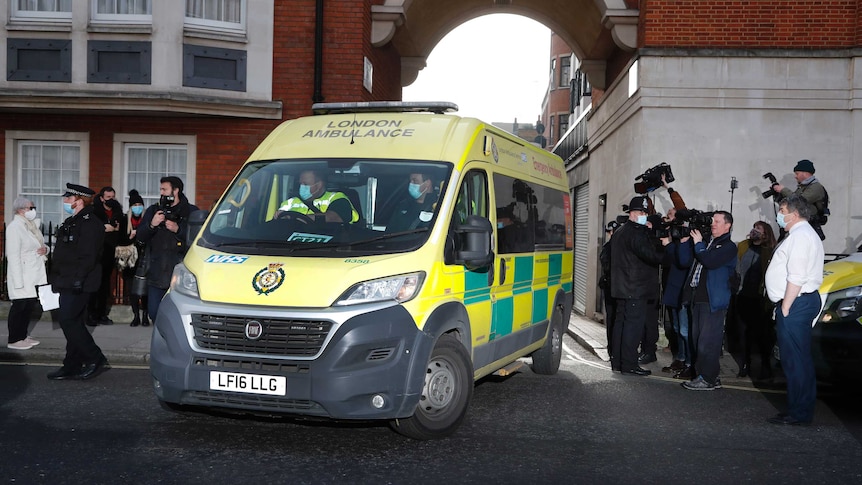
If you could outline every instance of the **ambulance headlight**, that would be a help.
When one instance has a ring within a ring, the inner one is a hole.
[[[425,276],[424,272],[419,272],[359,283],[349,289],[334,303],[341,306],[392,300],[402,303],[411,299],[418,293]]]
[[[858,286],[836,291],[828,294],[819,321],[824,323],[848,321],[856,320],[862,323],[862,286]]]
[[[171,290],[190,297],[199,298],[198,288],[195,275],[183,264],[181,263],[175,266],[172,276],[171,283]]]

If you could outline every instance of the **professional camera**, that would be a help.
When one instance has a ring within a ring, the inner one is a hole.
[[[174,204],[175,198],[171,195],[164,195],[160,197],[159,204],[159,210],[163,212],[165,216],[165,220],[169,220],[175,222],[179,222],[179,214],[176,213]]]
[[[634,187],[635,192],[639,194],[645,194],[662,186],[662,175],[664,175],[666,183],[670,183],[675,180],[670,165],[666,163],[661,163],[648,169],[642,174],[636,177]]]
[[[658,227],[654,226],[654,235],[659,238],[670,237],[674,240],[679,240],[690,235],[692,230],[697,230],[704,235],[710,235],[711,229],[713,212],[705,212],[694,209],[678,209],[676,213],[674,220],[669,222],[663,222]]]
[[[770,180],[770,186],[769,190],[762,192],[762,197],[765,199],[772,197],[778,198],[781,195],[772,188],[778,183],[776,177],[770,172],[766,172],[762,177]]]

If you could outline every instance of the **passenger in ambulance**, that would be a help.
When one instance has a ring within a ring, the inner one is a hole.
[[[306,170],[300,173],[299,197],[292,197],[281,203],[276,214],[276,219],[286,219],[296,214],[300,214],[315,221],[356,223],[359,219],[359,214],[345,194],[341,192],[326,190],[326,180],[321,172],[314,170]]]
[[[428,226],[433,217],[436,203],[438,199],[438,194],[432,178],[428,173],[410,173],[407,194],[398,201],[390,217],[386,227],[388,232],[399,232]]]

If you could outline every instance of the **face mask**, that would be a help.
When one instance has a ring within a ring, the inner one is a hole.
[[[417,199],[422,196],[422,192],[420,188],[422,184],[418,184],[410,183],[408,187],[408,191],[411,196],[415,199]]]
[[[64,201],[63,205],[63,209],[65,213],[69,214],[73,214],[74,212],[71,203],[65,203]]]
[[[787,223],[785,220],[785,215],[782,213],[778,213],[777,216],[777,222],[780,228],[784,229],[785,228],[786,228]]]
[[[299,188],[299,195],[302,200],[306,200],[311,199],[312,195],[310,186],[308,185],[301,184]]]
[[[36,217],[36,211],[35,209],[31,209],[24,213],[25,218],[31,221],[35,219]]]
[[[636,219],[637,224],[644,225],[646,225],[647,221],[647,216],[645,215],[639,215],[641,216],[637,216],[637,221]]]
[[[137,217],[140,217],[143,212],[144,208],[143,206],[132,206],[131,209],[132,214]]]
[[[751,231],[749,234],[749,239],[753,242],[758,242],[762,240],[762,235],[757,231]]]

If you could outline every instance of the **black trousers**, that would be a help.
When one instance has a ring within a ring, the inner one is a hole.
[[[8,343],[12,343],[17,342],[26,338],[28,334],[28,329],[32,313],[38,303],[38,298],[25,298],[21,299],[14,299],[8,313]]]
[[[58,315],[61,328],[67,341],[66,350],[66,355],[63,362],[63,366],[75,369],[90,364],[98,362],[103,356],[101,349],[97,346],[86,326],[87,306],[91,296],[90,293],[76,293],[66,290],[60,290]]]
[[[612,368],[616,370],[629,371],[638,367],[638,345],[642,338],[646,321],[652,314],[647,307],[655,304],[649,304],[647,299],[617,299],[616,319],[613,330],[612,356],[611,360]]]

